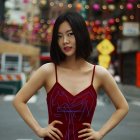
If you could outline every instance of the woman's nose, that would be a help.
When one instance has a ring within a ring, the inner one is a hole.
[[[68,43],[69,41],[67,36],[64,36],[64,41],[63,39],[64,43]]]

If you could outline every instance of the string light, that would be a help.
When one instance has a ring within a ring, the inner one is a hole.
[[[107,8],[106,4],[105,6],[104,4],[102,7],[103,10],[106,10]]]
[[[50,6],[54,6],[54,2],[50,2]]]
[[[123,30],[123,26],[120,25],[119,28],[119,30]]]
[[[123,5],[120,5],[120,8],[121,10],[125,8],[124,7]]]
[[[63,7],[65,5],[63,3],[59,3],[59,7]]]
[[[68,4],[68,8],[72,8],[72,4]]]
[[[112,36],[108,34],[110,34],[116,30],[117,30],[117,27],[115,25],[111,24],[109,28],[107,23],[108,19],[104,19],[100,25],[98,26],[97,26],[95,21],[86,21],[86,23],[91,34],[90,35],[93,41],[94,40],[98,40],[106,38],[111,39],[112,37]],[[47,21],[43,19],[40,19],[40,22],[37,24],[33,23],[35,24],[33,25],[36,32],[36,29],[40,28],[42,28],[37,31],[39,32],[41,37],[45,39],[46,33],[49,34],[49,31],[50,33],[53,26],[53,22],[51,20],[47,20]],[[68,3],[63,1],[63,2],[59,0],[49,2],[46,0],[40,0],[39,2],[42,6],[48,4],[51,6],[51,7],[56,5],[57,6],[62,7],[67,6],[67,8],[71,8],[77,4],[73,5],[72,3]],[[130,10],[125,7],[124,2],[123,4],[119,4],[118,7],[114,4],[104,4],[100,7],[102,7],[102,10],[107,10],[112,11],[116,9],[114,8],[118,8],[122,10]],[[123,27],[119,22],[121,21],[124,22],[128,20],[128,19],[133,20],[134,20],[135,16],[131,14],[128,17],[124,15],[116,18],[113,20],[115,21],[114,24],[117,23],[119,23],[119,25],[118,29],[121,31],[122,29],[123,31]],[[85,4],[78,2],[81,3],[77,6],[79,6],[79,8],[83,7],[88,10],[90,7],[86,2]],[[27,22],[27,19],[24,19],[24,23],[28,24],[29,22],[33,21],[33,18],[31,17],[29,17]],[[32,4],[37,4],[38,2],[38,0],[31,0]],[[135,8],[140,8],[140,4],[138,3],[135,5],[133,5],[137,7]],[[14,20],[13,23],[13,24],[17,24]],[[42,24],[46,23],[49,25],[44,25]]]
[[[85,9],[89,9],[89,5],[85,5]]]
[[[130,19],[133,20],[134,19],[134,15],[130,15]]]
[[[121,19],[117,18],[115,20],[117,23],[121,21],[119,20]]]
[[[140,4],[137,4],[137,8],[140,8]]]
[[[46,5],[47,3],[47,1],[46,0],[42,0],[39,2],[43,5]]]
[[[37,4],[37,0],[32,0],[33,5],[34,4]]]

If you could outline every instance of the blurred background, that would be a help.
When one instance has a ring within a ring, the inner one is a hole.
[[[101,65],[109,70],[128,101],[130,106],[130,112],[123,123],[104,139],[107,140],[119,140],[123,139],[132,140],[140,140],[140,135],[138,131],[140,128],[140,72],[140,0],[0,0],[0,134],[1,140],[39,140],[31,130],[26,126],[12,107],[11,102],[17,92],[29,78],[32,73],[40,66],[51,61],[50,54],[49,52],[53,26],[57,17],[62,13],[68,10],[76,11],[82,15],[85,20],[91,39],[93,51],[89,59],[90,63]],[[44,89],[40,89],[37,95],[33,96],[29,102],[30,107],[38,121],[44,126],[47,122],[47,109],[45,101],[45,93]],[[98,98],[97,115],[95,112],[95,117],[92,126],[98,129],[111,113],[114,109],[111,105],[109,100],[104,93],[102,90]]]

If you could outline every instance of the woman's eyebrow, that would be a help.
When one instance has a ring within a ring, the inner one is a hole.
[[[69,30],[67,30],[66,33],[71,32],[73,30],[71,29]],[[63,34],[60,32],[58,32],[58,34]]]

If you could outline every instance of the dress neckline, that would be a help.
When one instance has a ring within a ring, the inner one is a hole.
[[[91,88],[91,91],[92,89],[95,93],[97,99],[97,93],[93,85],[91,83],[90,85],[86,87],[82,90],[79,92],[75,94],[73,94],[64,87],[63,85],[56,81],[52,88],[51,88],[47,94],[48,95],[51,93],[54,88],[58,86],[63,89],[66,93],[68,95],[72,97],[73,98],[75,98],[79,96],[84,93],[86,93],[84,92]]]

